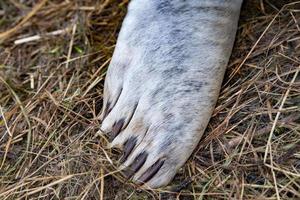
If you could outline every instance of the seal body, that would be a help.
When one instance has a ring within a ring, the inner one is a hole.
[[[151,188],[156,188],[167,185],[175,175],[178,170],[187,160],[197,145],[208,123],[217,100],[223,78],[232,49],[236,32],[242,0],[132,0],[129,5],[127,15],[124,20],[107,74],[105,82],[101,129],[112,141],[111,146],[122,148],[124,152],[121,167],[126,175],[137,183],[142,183]]]

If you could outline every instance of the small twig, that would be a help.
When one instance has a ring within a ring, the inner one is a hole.
[[[104,186],[105,182],[104,181],[104,171],[102,167],[100,170],[101,179],[100,177],[100,200],[103,200],[104,198]]]
[[[0,107],[0,115],[1,115],[6,128],[8,133],[10,137],[12,137],[12,133],[11,133],[7,123],[7,120],[6,120],[1,104]]]
[[[76,10],[88,11],[92,11],[96,10],[95,6],[82,6],[78,8],[73,9]]]
[[[2,116],[3,120],[4,123],[7,130],[8,136],[9,134],[9,139],[6,145],[5,150],[2,161],[0,167],[1,170],[4,165],[8,152],[9,149],[12,141],[12,135],[13,137],[12,133],[11,133],[6,120],[3,112],[2,106],[0,106],[0,115]]]
[[[65,67],[68,68],[69,64],[70,59],[71,61],[71,56],[73,47],[75,34],[77,29],[77,24],[75,23],[72,28],[72,34],[69,46],[67,58]]]
[[[20,44],[29,43],[27,42],[37,41],[45,38],[46,37],[52,36],[61,35],[68,33],[70,30],[69,26],[68,28],[63,29],[50,32],[46,33],[41,35],[42,34],[39,34],[32,36],[19,39],[14,41],[14,44],[18,45]]]

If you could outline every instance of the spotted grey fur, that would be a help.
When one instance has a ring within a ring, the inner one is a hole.
[[[124,152],[121,167],[126,175],[135,182],[153,188],[165,186],[171,181],[180,167],[186,162],[198,143],[208,123],[217,100],[225,69],[230,56],[235,36],[242,0],[132,0],[129,5],[127,15],[123,23],[106,77],[104,92],[104,104],[101,116],[102,122],[101,130],[108,135],[112,141],[111,146],[123,148]]]

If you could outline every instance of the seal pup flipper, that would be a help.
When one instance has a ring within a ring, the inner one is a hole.
[[[104,104],[101,116],[102,122],[101,130],[107,133],[112,142],[111,147],[119,147],[124,149],[121,168],[124,169],[124,173],[135,182],[153,188],[165,186],[172,180],[178,170],[187,160],[197,145],[208,123],[217,100],[227,63],[229,59],[234,41],[242,0],[132,0],[129,5],[128,12],[121,29],[110,65],[107,72],[104,91]]]

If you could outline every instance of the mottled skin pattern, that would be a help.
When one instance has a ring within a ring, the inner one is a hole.
[[[114,54],[107,73],[104,91],[104,104],[101,116],[102,122],[101,130],[111,139],[111,147],[122,148],[124,152],[121,167],[126,175],[136,183],[152,188],[157,188],[167,185],[173,178],[178,170],[187,160],[197,145],[208,123],[217,100],[227,63],[229,59],[234,41],[242,0],[132,0],[129,5],[128,12],[119,35]]]

